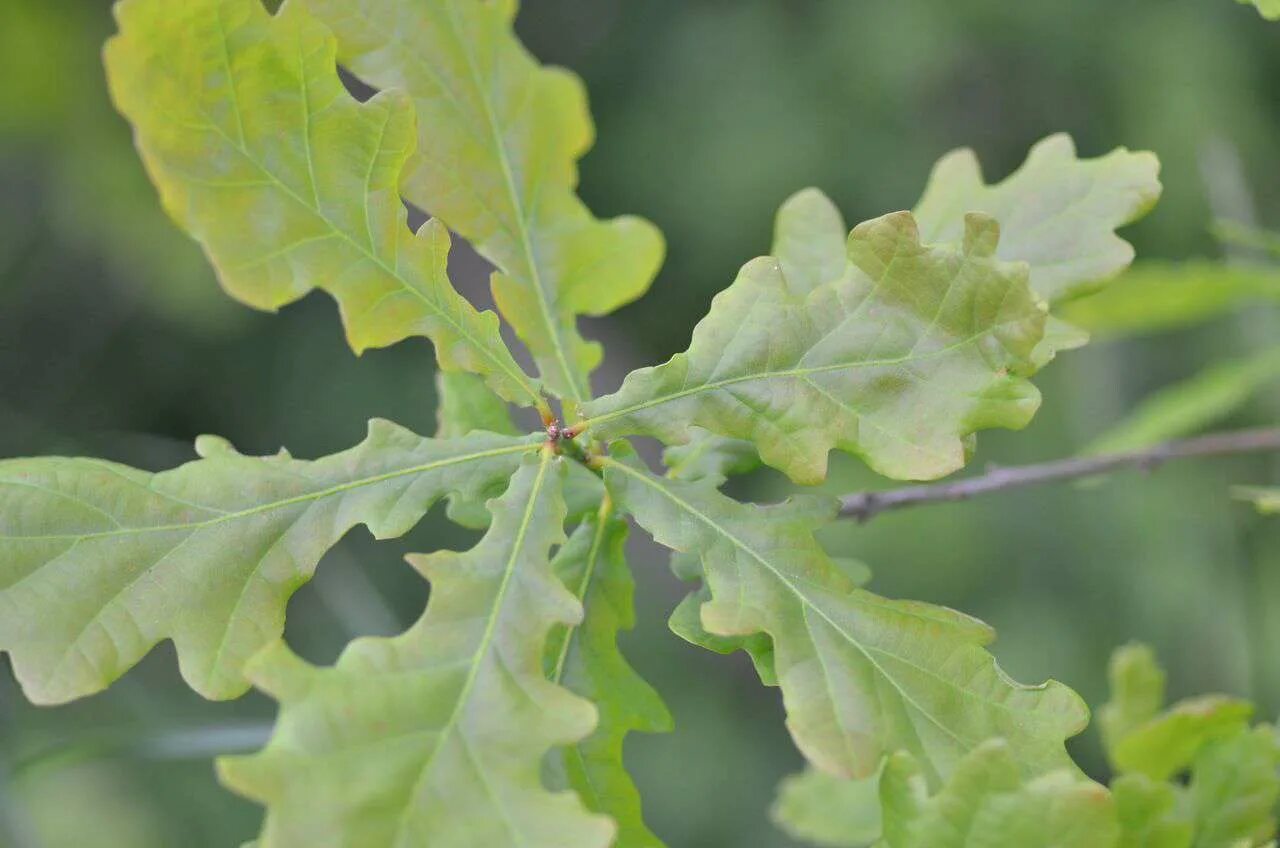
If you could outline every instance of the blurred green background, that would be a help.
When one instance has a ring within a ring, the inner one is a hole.
[[[1214,238],[1213,220],[1280,226],[1280,28],[1230,0],[1075,0],[1069,3],[1010,3],[1005,0],[530,0],[518,26],[536,55],[581,72],[591,92],[601,140],[582,165],[584,197],[598,214],[642,213],[667,233],[670,257],[649,298],[587,328],[611,353],[596,386],[611,390],[627,370],[682,350],[694,324],[744,261],[767,250],[773,212],[786,195],[809,184],[827,189],[853,222],[913,204],[936,157],[961,144],[975,147],[992,178],[1014,169],[1035,139],[1065,129],[1088,156],[1118,145],[1156,150],[1164,164],[1165,197],[1153,215],[1127,233],[1144,258],[1254,259]],[[369,416],[388,416],[424,434],[433,428],[432,357],[425,342],[353,357],[344,345],[333,304],[318,294],[276,316],[254,313],[222,296],[196,248],[165,220],[106,94],[98,54],[111,23],[106,0],[5,0],[0,15],[0,456],[88,453],[157,470],[191,459],[194,436],[214,431],[246,451],[316,456],[356,443]],[[1280,711],[1280,521],[1266,522],[1226,495],[1230,484],[1280,482],[1275,458],[1187,463],[1094,485],[1052,488],[896,514],[829,532],[830,550],[871,563],[879,592],[948,604],[988,620],[1002,635],[994,651],[1019,680],[1061,679],[1098,704],[1110,650],[1134,637],[1151,642],[1171,669],[1171,696],[1216,689],[1256,697],[1264,717]],[[166,644],[107,693],[63,708],[37,710],[25,702],[0,659],[0,846],[235,846],[255,833],[259,812],[217,786],[209,757],[258,744],[274,712],[261,696],[208,704],[184,689]],[[743,657],[720,658],[678,642],[664,621],[683,591],[647,539],[634,543],[641,623],[624,644],[636,667],[665,694],[679,726],[673,735],[631,738],[628,749],[654,829],[673,846],[780,846],[793,844],[766,823],[775,783],[801,763],[785,733],[777,691],[761,688]],[[1062,358],[1038,379],[1045,406],[1027,432],[984,434],[974,465],[1050,459],[1080,450],[1154,390],[1280,340],[1280,308],[1253,302],[1191,327],[1102,341]],[[336,550],[289,608],[288,640],[305,657],[328,662],[354,634],[398,632],[420,612],[428,589],[400,560],[405,551],[467,546],[472,538],[435,515],[406,540],[374,545],[362,530]],[[1280,387],[1274,380],[1225,412],[1224,427],[1280,421]],[[834,464],[832,492],[885,485],[849,459]],[[779,476],[763,473],[734,484],[737,493],[766,500],[786,494]],[[456,276],[467,293],[484,291],[483,265],[462,256]],[[1089,733],[1072,744],[1087,769],[1101,769],[1096,740]]]

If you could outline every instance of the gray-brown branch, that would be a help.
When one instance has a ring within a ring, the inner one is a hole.
[[[1152,447],[1125,452],[1066,459],[1031,465],[993,468],[981,476],[933,484],[917,485],[890,490],[856,493],[843,497],[840,515],[864,522],[882,513],[923,504],[961,501],[977,496],[1006,490],[1098,475],[1124,469],[1153,470],[1170,461],[1189,458],[1280,451],[1280,428],[1267,428],[1212,434],[1160,444]]]

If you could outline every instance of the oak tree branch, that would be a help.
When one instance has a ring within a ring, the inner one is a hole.
[[[1167,442],[1147,448],[1124,452],[1065,459],[1031,465],[993,468],[980,476],[932,484],[916,485],[890,490],[855,493],[843,497],[840,515],[864,522],[882,513],[923,504],[960,501],[980,495],[1012,489],[1092,476],[1129,468],[1150,471],[1170,461],[1189,458],[1280,451],[1280,427],[1209,434],[1187,439]]]

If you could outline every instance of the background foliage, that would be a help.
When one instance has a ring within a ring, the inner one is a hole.
[[[613,389],[623,372],[683,349],[693,324],[742,263],[767,248],[774,209],[798,187],[822,185],[853,222],[913,203],[935,158],[958,144],[975,146],[992,178],[1016,166],[1034,140],[1063,129],[1091,156],[1121,144],[1160,154],[1166,193],[1155,213],[1127,234],[1145,259],[1260,258],[1211,224],[1216,219],[1280,227],[1280,34],[1247,6],[1191,0],[1046,4],[738,0],[653,0],[648,3],[543,1],[524,11],[518,28],[537,56],[574,67],[588,82],[600,140],[583,165],[583,198],[603,216],[629,210],[654,220],[667,234],[670,256],[650,298],[587,330],[611,351],[598,385]],[[222,296],[197,251],[164,218],[106,95],[98,54],[111,25],[106,0],[8,0],[0,43],[0,455],[91,453],[157,470],[188,459],[194,436],[214,431],[252,454],[287,446],[300,458],[329,453],[358,441],[374,415],[429,433],[436,400],[424,341],[351,357],[324,296],[314,295],[274,317],[252,313]],[[832,552],[871,563],[880,592],[949,604],[985,619],[1001,632],[994,651],[1015,678],[1064,680],[1095,705],[1106,698],[1106,660],[1113,647],[1134,637],[1152,643],[1170,672],[1169,699],[1213,689],[1256,699],[1263,719],[1280,711],[1280,675],[1265,648],[1280,637],[1280,525],[1227,498],[1227,484],[1280,482],[1280,467],[1257,459],[1167,468],[1155,482],[1138,477],[886,516],[865,527],[845,525],[825,540]],[[106,695],[49,711],[26,706],[5,671],[0,690],[0,845],[229,845],[254,833],[258,810],[215,786],[209,754],[259,745],[274,707],[258,694],[229,705],[205,703],[184,688],[164,648]],[[634,665],[663,692],[677,723],[674,734],[634,737],[627,746],[653,828],[672,845],[790,845],[764,825],[777,781],[800,765],[782,726],[776,690],[761,689],[741,654],[728,661],[690,648],[666,632],[665,615],[684,592],[654,547],[634,541],[640,626],[624,640]],[[1280,337],[1280,309],[1252,304],[1190,327],[1176,323],[1095,345],[1053,364],[1039,380],[1047,402],[1028,432],[985,434],[976,464],[1048,458],[1084,449],[1153,391],[1197,374],[1206,363],[1249,359]],[[352,635],[397,633],[418,616],[426,589],[399,557],[404,551],[468,546],[472,538],[443,521],[442,510],[408,538],[374,547],[362,530],[334,551],[290,607],[289,642],[304,658],[329,662]],[[1260,423],[1280,416],[1280,388],[1273,368],[1239,401],[1225,424]],[[460,248],[452,260],[465,292],[484,302],[484,265]],[[827,488],[845,492],[872,482],[853,460],[838,460]],[[735,483],[735,493],[767,500],[784,487],[772,471]],[[1100,774],[1106,768],[1096,730],[1073,743],[1081,760]]]

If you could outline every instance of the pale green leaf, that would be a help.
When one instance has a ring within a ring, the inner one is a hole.
[[[708,588],[703,582],[683,598],[671,615],[669,625],[671,631],[690,643],[716,653],[727,654],[742,650],[747,652],[762,682],[769,686],[778,686],[778,680],[773,663],[773,642],[766,633],[757,633],[745,636],[723,636],[710,633],[702,626],[701,606],[712,599]],[[696,553],[673,552],[671,558],[671,570],[680,579],[686,582],[704,581],[702,561]],[[871,568],[860,560],[842,557],[830,557],[831,563],[849,579],[854,587],[862,587],[871,581]]]
[[[777,257],[793,291],[806,293],[820,285],[837,279],[847,272],[849,261],[844,244],[846,231],[843,218],[833,202],[817,189],[809,188],[794,195],[781,206],[776,219],[772,255]],[[1089,340],[1088,333],[1051,315],[1047,320],[1044,335],[1031,357],[1037,369],[1046,366],[1059,352],[1083,347]]]
[[[1109,758],[1120,775],[1112,785],[1125,834],[1119,848],[1186,848],[1192,844],[1193,821],[1196,848],[1236,848],[1239,839],[1250,848],[1271,837],[1274,826],[1271,812],[1280,790],[1276,769],[1280,762],[1280,747],[1271,728],[1247,729],[1253,709],[1250,703],[1218,694],[1184,700],[1163,712],[1164,676],[1148,647],[1134,644],[1122,648],[1113,656],[1110,670],[1112,698],[1100,711],[1100,720]],[[1192,789],[1185,791],[1163,782],[1190,771]]]
[[[617,645],[618,633],[634,626],[633,582],[624,554],[629,525],[602,512],[579,527],[555,556],[552,567],[559,578],[583,603],[586,617],[577,627],[558,627],[546,645],[545,664],[550,680],[595,703],[600,714],[596,732],[576,744],[556,750],[548,760],[553,786],[575,789],[590,810],[611,816],[618,825],[616,848],[660,848],[661,843],[642,822],[639,793],[623,766],[623,744],[629,731],[668,732],[673,722],[659,696],[629,665]]]
[[[540,766],[549,749],[585,738],[595,725],[593,706],[544,678],[543,651],[551,628],[581,621],[582,608],[551,571],[550,548],[563,540],[564,503],[560,491],[560,462],[544,450],[540,459],[521,466],[503,497],[491,502],[492,527],[472,551],[410,558],[433,585],[427,609],[417,623],[399,637],[356,639],[331,668],[311,667],[279,642],[256,657],[249,670],[255,684],[282,702],[276,730],[267,747],[257,755],[220,760],[221,777],[228,785],[268,807],[260,847],[317,845],[566,848],[610,846],[615,830],[607,818],[589,813],[573,793],[546,789],[541,781]]]
[[[418,112],[418,145],[402,188],[407,199],[436,215],[498,268],[492,287],[500,309],[529,346],[549,387],[573,402],[589,398],[586,375],[601,359],[598,345],[585,343],[575,327],[575,315],[603,315],[645,293],[665,252],[661,236],[650,223],[634,217],[597,221],[576,196],[577,160],[592,146],[594,133],[581,80],[564,70],[539,66],[518,41],[511,28],[512,3],[482,3],[475,0],[306,0],[307,5],[338,35],[342,63],[375,88],[404,90]]]
[[[1233,495],[1239,499],[1252,502],[1261,514],[1268,515],[1280,515],[1280,487],[1273,488],[1240,486],[1232,488]]]
[[[905,751],[898,751],[885,759],[880,775],[879,793],[881,805],[881,823],[883,840],[875,848],[901,848],[910,844],[912,829],[929,803],[929,786],[917,761]]]
[[[1273,727],[1260,726],[1213,742],[1203,749],[1196,759],[1188,792],[1190,805],[1194,813],[1196,832],[1194,848],[1230,848],[1261,845],[1272,838],[1276,831],[1275,808],[1280,796],[1280,750]]]
[[[1087,848],[1115,848],[1120,832],[1115,806],[1108,792],[1101,785],[1085,780],[1072,771],[1057,771],[1029,781],[1020,773],[1015,750],[1003,740],[992,740],[977,748],[958,764],[954,773],[936,796],[904,806],[885,804],[886,848]]]
[[[778,680],[774,667],[772,641],[766,633],[727,636],[710,633],[702,625],[701,606],[712,599],[710,591],[704,582],[703,562],[696,552],[673,551],[671,555],[671,570],[679,580],[698,584],[679,603],[669,618],[668,624],[672,632],[689,643],[713,652],[727,655],[739,650],[747,652],[762,682],[769,686],[778,686]]]
[[[743,636],[726,636],[708,632],[702,624],[701,607],[712,599],[710,592],[705,586],[699,586],[684,597],[673,611],[668,623],[672,632],[689,643],[713,652],[727,655],[740,650],[745,651],[751,660],[763,684],[770,686],[779,686],[779,680],[774,666],[773,643],[767,634],[759,633]]]
[[[1087,331],[1056,316],[1050,315],[1047,320],[1043,339],[1033,352],[1032,359],[1037,369],[1043,368],[1055,358],[1058,353],[1079,349],[1089,343],[1091,336]]]
[[[844,276],[849,266],[849,257],[846,245],[848,229],[838,208],[824,193],[814,187],[797,193],[784,202],[776,214],[771,254],[777,258],[789,287],[794,293],[802,295]]]
[[[819,190],[811,188],[802,191],[788,199],[778,211],[772,254],[777,257],[792,289],[806,293],[821,284],[836,280],[845,273],[849,263],[844,246],[845,222],[832,201]],[[1037,369],[1044,367],[1060,352],[1081,347],[1089,341],[1088,333],[1051,315],[1047,319],[1043,338],[1030,356]]]
[[[1098,335],[1111,337],[1172,330],[1201,323],[1232,309],[1262,302],[1280,302],[1280,271],[1274,268],[1228,265],[1207,260],[1196,260],[1181,263],[1145,262],[1138,264],[1097,294],[1063,306],[1060,312],[1064,318]]]
[[[1204,746],[1216,739],[1232,735],[1244,729],[1253,713],[1253,706],[1246,701],[1221,695],[1206,695],[1181,701],[1164,713],[1132,729],[1115,744],[1112,754],[1113,761],[1118,771],[1142,773],[1155,780],[1165,780],[1185,770]]]
[[[1089,444],[1082,452],[1088,454],[1128,451],[1147,447],[1168,440],[1190,435],[1231,415],[1243,407],[1264,388],[1280,381],[1280,346],[1246,358],[1215,363],[1190,378],[1167,387],[1146,398],[1124,419]]]
[[[1151,209],[1160,196],[1159,163],[1154,154],[1119,149],[1097,159],[1078,159],[1072,138],[1059,133],[1034,145],[1023,167],[996,185],[986,185],[976,155],[968,148],[951,152],[937,163],[915,212],[923,238],[928,243],[958,242],[963,235],[965,213],[981,212],[999,221],[1002,235],[996,255],[1000,260],[1028,262],[1033,291],[1054,305],[1091,291],[1127,267],[1133,259],[1133,248],[1115,234],[1115,230],[1135,221]]]
[[[764,257],[746,265],[733,285],[715,297],[710,313],[696,327],[689,349],[663,365],[631,373],[618,392],[585,405],[583,425],[593,437],[607,439],[633,434],[654,436],[670,444],[688,442],[695,426],[726,437],[753,441],[763,461],[805,484],[825,477],[828,452],[835,447],[863,457],[876,471],[895,478],[929,479],[954,471],[965,463],[965,436],[982,428],[1025,426],[1039,404],[1039,394],[1026,378],[1035,370],[1030,356],[1043,336],[1046,313],[1027,288],[1024,268],[993,259],[999,228],[990,218],[969,215],[964,246],[930,247],[921,243],[911,214],[897,213],[859,225],[848,239],[849,268],[845,276],[803,295],[793,292],[778,260]]]
[[[1108,676],[1110,687],[1110,699],[1098,711],[1098,722],[1108,756],[1113,762],[1117,745],[1136,728],[1155,718],[1165,706],[1166,676],[1150,647],[1140,643],[1131,643],[1114,651],[1109,661]]]
[[[208,698],[233,698],[249,688],[242,669],[248,658],[282,633],[287,598],[310,577],[322,555],[356,524],[365,524],[377,539],[398,536],[412,528],[438,498],[453,491],[473,495],[509,475],[538,441],[481,433],[455,440],[426,440],[388,422],[373,421],[363,444],[317,461],[242,456],[220,439],[204,436],[196,443],[201,459],[157,475],[93,459],[40,458],[0,461],[0,649],[9,651],[16,674],[30,700],[55,704],[98,691],[126,672],[160,640],[173,640],[184,679]]]
[[[514,436],[519,432],[512,419],[507,405],[488,388],[480,377],[466,372],[438,371],[436,377],[437,403],[437,438],[458,438],[479,430]],[[493,480],[491,489],[470,497],[452,493],[448,498],[448,517],[466,528],[485,529],[491,520],[485,501],[500,494],[506,486],[506,480]]]
[[[710,598],[700,609],[701,626],[710,634],[729,637],[768,636],[793,738],[812,764],[833,775],[862,778],[872,773],[886,753],[904,748],[920,758],[932,779],[943,778],[966,752],[992,736],[1009,736],[1027,774],[1069,765],[1062,741],[1082,729],[1088,714],[1076,694],[1055,682],[1029,688],[1009,680],[984,648],[994,637],[988,626],[952,610],[921,603],[886,600],[856,587],[819,547],[812,532],[835,518],[837,504],[833,499],[806,496],[771,508],[737,503],[710,485],[659,478],[634,465],[605,459],[606,482],[616,501],[664,546],[701,556]]]
[[[797,295],[806,295],[822,285],[835,283],[843,277],[860,273],[850,261],[844,220],[833,202],[818,189],[810,188],[793,195],[780,208],[776,217],[772,253],[780,265],[788,290]],[[691,428],[692,434],[687,445],[670,446],[664,454],[664,460],[675,477],[695,480],[704,475],[726,476],[751,470],[758,457],[750,442],[710,434],[699,428]],[[1043,367],[1060,351],[1079,347],[1088,341],[1088,334],[1049,315],[1042,338],[1029,357],[1036,369]]]
[[[1112,784],[1111,790],[1115,803],[1121,829],[1121,837],[1117,848],[1191,848],[1193,836],[1193,825],[1179,810],[1179,790],[1170,784],[1154,781],[1141,774],[1120,775]]]
[[[1012,845],[1021,848],[1115,848],[1120,837],[1120,828],[1114,802],[1107,790],[1099,784],[1080,779],[1073,771],[1059,771],[1033,780],[1014,795],[994,797],[975,819],[972,834],[966,843],[969,848],[1005,848]],[[931,848],[935,848],[935,843],[924,843]]]
[[[1280,20],[1280,0],[1238,0],[1238,2],[1255,6],[1265,19],[1269,20]]]
[[[957,764],[953,773],[935,795],[925,800],[919,800],[914,808],[908,806],[909,820],[890,822],[887,807],[885,827],[889,848],[955,848],[967,845],[977,817],[993,795],[1016,793],[1022,782],[1022,775],[1006,744],[1000,740],[991,740],[975,748]]]
[[[443,225],[429,221],[416,235],[409,230],[397,187],[415,141],[413,108],[402,95],[389,92],[361,105],[348,95],[336,73],[333,36],[291,0],[272,18],[257,0],[121,0],[115,8],[121,32],[106,45],[106,62],[114,103],[134,125],[138,148],[168,212],[203,246],[228,293],[257,308],[274,310],[320,287],[337,299],[353,349],[385,346],[417,334],[432,339],[442,368],[482,373],[496,392],[513,403],[543,404],[536,386],[517,365],[500,338],[496,314],[478,312],[451,288],[446,273],[450,239]]]
[[[718,436],[695,427],[695,431],[688,443],[669,446],[663,452],[663,462],[672,478],[686,480],[714,480],[719,486],[731,475],[747,473],[759,465],[759,457],[753,445],[748,441]]]
[[[878,775],[859,780],[840,779],[813,769],[787,777],[780,785],[778,797],[771,811],[772,820],[794,838],[818,845],[834,848],[863,848],[876,842],[881,833],[881,816]]]

